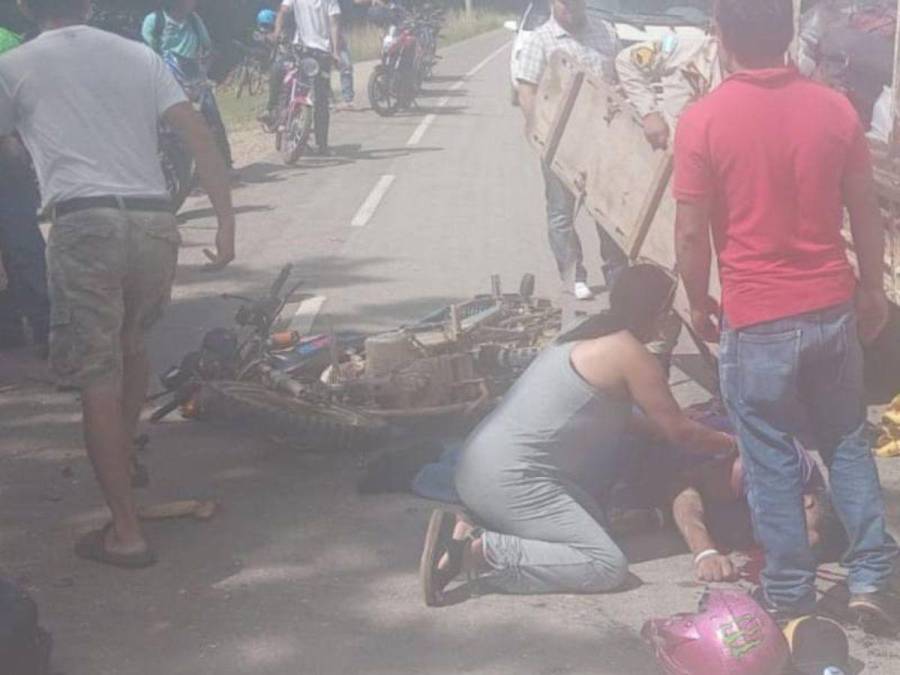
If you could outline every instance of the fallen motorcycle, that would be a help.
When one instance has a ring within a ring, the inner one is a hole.
[[[559,332],[562,314],[547,301],[533,297],[534,278],[527,274],[518,293],[502,294],[499,279],[494,276],[494,292],[441,310],[410,326],[366,338],[363,352],[352,354],[335,367],[329,367],[320,378],[331,400],[360,411],[371,417],[405,427],[429,427],[457,423],[465,425],[475,421],[492,407],[537,355]]]
[[[222,297],[243,302],[235,316],[236,329],[216,328],[204,336],[200,349],[186,355],[179,364],[166,371],[161,378],[164,391],[157,397],[169,399],[151,415],[150,422],[157,423],[176,410],[180,410],[184,417],[214,420],[235,420],[252,427],[262,428],[270,433],[289,437],[299,445],[311,448],[345,448],[372,441],[384,432],[385,424],[355,411],[315,397],[303,387],[297,388],[299,380],[317,377],[331,360],[332,337],[302,338],[294,332],[274,333],[272,328],[288,300],[297,291],[299,284],[284,292],[292,267],[285,266],[272,286],[268,295],[258,300],[228,294]],[[335,346],[347,348],[360,338],[346,334],[336,338]]]
[[[283,293],[291,268],[284,268],[266,297],[258,300],[236,297],[243,303],[235,316],[238,329],[216,329],[207,333],[200,348],[161,377],[168,401],[150,418],[156,422],[180,407],[183,416],[205,419],[239,420],[306,447],[318,449],[357,447],[377,442],[391,426],[418,427],[452,423],[470,424],[491,408],[539,352],[558,332],[562,314],[547,301],[533,297],[534,279],[526,274],[518,293],[504,294],[495,276],[493,292],[443,309],[410,326],[368,337],[351,333],[301,336],[294,332],[273,332],[272,328],[297,287]]]

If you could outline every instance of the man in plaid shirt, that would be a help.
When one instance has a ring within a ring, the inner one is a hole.
[[[587,16],[584,0],[552,0],[552,17],[543,25],[534,31],[515,56],[514,74],[517,84],[518,99],[526,119],[526,125],[530,127],[538,84],[552,52],[562,51],[599,73],[614,79],[614,62],[618,49],[617,38],[614,29],[609,23]],[[542,163],[545,186],[549,239],[563,283],[574,290],[575,297],[581,300],[590,300],[593,294],[588,284],[581,243],[574,226],[576,197],[553,173],[547,163]],[[619,247],[598,223],[597,229],[601,244],[601,255],[604,261],[603,269],[607,287],[611,286],[618,271],[627,264],[627,258]]]

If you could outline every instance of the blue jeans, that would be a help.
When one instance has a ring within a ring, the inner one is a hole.
[[[720,357],[720,373],[724,397],[741,443],[742,458],[749,483],[749,500],[756,537],[766,551],[766,564],[761,580],[767,601],[775,608],[799,613],[811,611],[815,604],[815,560],[808,544],[802,496],[802,478],[798,456],[793,445],[797,437],[809,435],[814,440],[829,471],[833,505],[848,534],[850,544],[842,563],[849,568],[849,588],[852,593],[875,592],[886,588],[897,553],[897,544],[886,530],[885,511],[876,465],[865,435],[866,410],[863,401],[863,359],[854,310],[849,304],[736,330],[724,327]]]
[[[341,46],[339,52],[340,59],[339,64],[339,68],[342,97],[345,103],[352,103],[355,98],[353,68],[349,40],[346,35],[342,35],[341,40]]]
[[[542,169],[545,182],[545,192],[549,242],[556,260],[561,279],[568,288],[577,282],[587,282],[587,272],[583,263],[583,252],[580,240],[575,228],[576,197],[552,171],[546,164],[542,163]],[[611,288],[617,275],[628,266],[628,259],[624,252],[604,228],[596,224],[599,239],[603,273],[607,288]]]

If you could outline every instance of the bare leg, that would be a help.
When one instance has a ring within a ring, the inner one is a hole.
[[[123,410],[122,396],[123,388],[117,380],[88,386],[82,392],[82,401],[84,421],[84,433],[88,454],[105,499],[112,514],[112,528],[105,544],[108,551],[126,554],[144,551],[148,547],[141,531],[131,485],[130,464],[130,449],[132,444]]]

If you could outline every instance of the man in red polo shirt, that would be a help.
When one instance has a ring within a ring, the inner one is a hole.
[[[896,617],[887,589],[898,548],[887,530],[877,470],[864,434],[861,342],[876,338],[888,319],[882,276],[884,231],[874,189],[869,152],[857,114],[844,96],[806,79],[784,61],[793,33],[792,0],[717,0],[716,19],[723,63],[730,76],[715,91],[686,110],[678,125],[675,147],[676,244],[679,266],[691,304],[693,327],[709,341],[721,338],[720,373],[724,397],[740,438],[755,530],[767,553],[760,598],[771,611],[786,617],[810,612],[815,606],[815,561],[808,545],[802,498],[802,474],[793,439],[811,433],[829,469],[834,505],[849,534],[850,546],[844,562],[849,566],[850,605],[864,620],[890,624]],[[723,296],[721,326],[715,324],[720,308],[708,295],[711,254],[710,230],[718,258]],[[846,255],[841,232],[844,206],[848,209],[861,278],[857,281]]]

